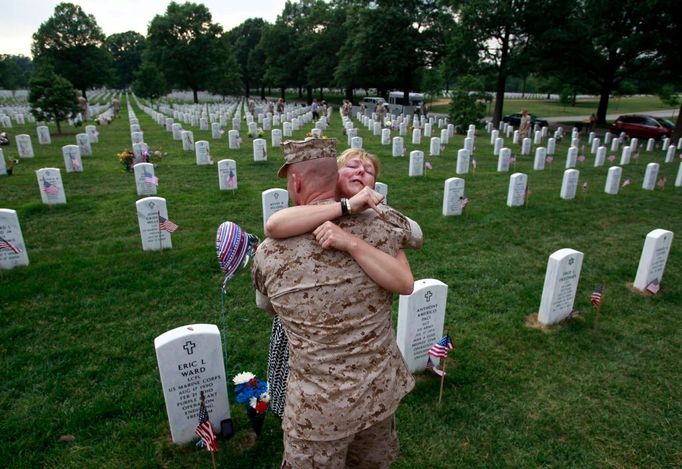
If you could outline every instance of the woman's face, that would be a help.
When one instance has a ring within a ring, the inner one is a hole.
[[[341,196],[346,197],[352,197],[366,186],[374,189],[375,179],[375,169],[372,163],[368,161],[363,161],[358,158],[354,158],[347,161],[344,166],[339,168],[338,189]]]

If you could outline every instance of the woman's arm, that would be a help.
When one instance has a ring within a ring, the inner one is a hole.
[[[402,250],[394,257],[370,245],[363,240],[348,233],[333,223],[325,222],[313,232],[319,244],[324,248],[334,248],[349,253],[371,279],[383,288],[391,292],[409,296],[413,292],[414,281],[407,257]]]
[[[310,232],[326,221],[334,220],[342,215],[340,202],[335,204],[311,205],[304,205],[285,208],[272,215],[266,223],[265,230],[266,236],[278,239],[286,238]],[[383,200],[383,195],[369,188],[365,187],[350,199],[352,214],[359,213],[369,208],[373,208]]]

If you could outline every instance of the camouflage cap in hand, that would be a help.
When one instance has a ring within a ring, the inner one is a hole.
[[[290,140],[281,144],[284,156],[284,163],[276,175],[283,178],[287,177],[287,166],[291,164],[322,158],[336,158],[336,147],[337,143],[336,139],[307,138],[301,141],[294,141]]]

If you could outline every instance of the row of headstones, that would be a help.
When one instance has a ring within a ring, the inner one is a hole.
[[[98,142],[98,132],[96,126],[90,125],[86,127],[86,133],[81,133],[76,135],[76,143],[80,150],[83,156],[92,156],[92,144]],[[30,135],[26,134],[20,134],[15,137],[17,146],[17,150],[19,158],[31,158],[35,157],[32,143]],[[49,128],[45,125],[41,125],[36,128],[39,144],[43,145],[47,145],[51,144],[51,140]]]

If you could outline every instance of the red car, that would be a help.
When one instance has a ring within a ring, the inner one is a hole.
[[[634,138],[646,139],[651,138],[658,139],[662,137],[671,137],[673,132],[674,126],[670,121],[664,118],[647,115],[624,115],[617,118],[612,127],[611,132],[618,134],[625,132],[629,137]]]

